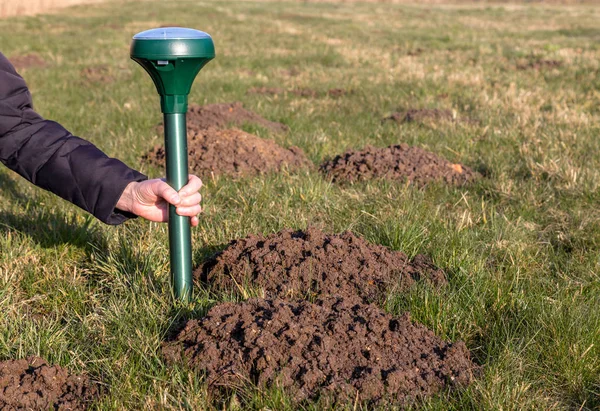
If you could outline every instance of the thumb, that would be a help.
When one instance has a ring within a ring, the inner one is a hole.
[[[153,194],[160,198],[162,198],[172,205],[176,205],[180,203],[181,199],[177,191],[172,188],[169,184],[162,180],[156,180],[152,187]]]

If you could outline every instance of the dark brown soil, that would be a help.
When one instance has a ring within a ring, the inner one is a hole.
[[[409,147],[406,143],[382,148],[368,146],[360,151],[350,150],[345,153],[325,162],[321,165],[320,170],[334,181],[338,182],[345,181],[349,182],[379,178],[391,180],[407,181],[419,186],[438,181],[456,185],[461,185],[474,181],[479,175],[469,168],[460,164],[454,164],[445,159],[418,147]]]
[[[13,65],[17,71],[29,68],[41,68],[46,67],[47,64],[45,60],[37,54],[31,53],[28,54],[12,56],[8,59]]]
[[[349,91],[344,89],[338,88],[329,89],[327,93],[329,97],[335,98],[342,97],[348,94],[352,94],[352,90]]]
[[[9,360],[0,362],[0,409],[8,411],[15,410],[77,410],[86,409],[88,404],[99,395],[97,387],[85,376],[69,374],[65,369],[59,366],[50,366],[43,359],[36,357],[20,360]]]
[[[209,177],[219,175],[227,175],[236,177],[249,176],[279,171],[285,168],[294,169],[305,167],[310,167],[311,164],[300,148],[292,146],[288,149],[282,148],[273,141],[260,138],[237,129],[220,130],[215,128],[197,129],[188,135],[189,171],[203,177]],[[148,154],[144,156],[144,160],[162,168],[165,164],[165,153],[164,146],[157,146]]]
[[[256,124],[276,132],[284,132],[289,129],[285,124],[270,121],[262,117],[257,114],[243,108],[242,103],[238,102],[233,103],[228,103],[212,104],[203,106],[195,105],[190,105],[187,116],[188,131],[192,132],[212,127],[221,128],[225,128],[229,126],[241,126],[249,123]]]
[[[422,48],[417,48],[409,51],[407,53],[408,56],[418,56],[424,53],[425,50]]]
[[[400,124],[403,123],[414,122],[437,121],[452,121],[454,120],[452,112],[450,110],[432,109],[410,109],[406,111],[394,112],[389,116],[382,119],[382,121],[393,121]]]
[[[312,89],[308,88],[296,88],[289,91],[292,94],[302,97],[316,97],[320,94],[318,92]]]
[[[305,300],[297,301],[252,299],[242,303],[226,303],[215,306],[201,320],[190,320],[174,339],[163,344],[163,353],[169,363],[184,361],[190,367],[206,376],[211,388],[228,388],[246,386],[250,382],[261,387],[277,386],[285,389],[296,402],[320,397],[332,402],[408,403],[417,398],[433,394],[445,388],[465,385],[471,382],[476,369],[463,342],[451,343],[443,341],[422,325],[412,323],[407,314],[398,318],[384,312],[375,306],[336,297],[311,303]]]
[[[562,61],[552,60],[539,59],[523,63],[517,64],[517,70],[539,70],[559,68],[563,65]]]
[[[243,295],[242,287],[252,286],[264,290],[266,298],[287,297],[295,298],[334,295],[349,297],[359,296],[366,302],[383,302],[386,294],[394,289],[406,289],[419,280],[426,279],[438,286],[446,282],[443,271],[434,266],[428,257],[418,254],[412,261],[404,253],[369,243],[348,231],[338,235],[326,234],[315,228],[309,228],[305,231],[295,231],[288,229],[268,236],[254,235],[232,241],[225,249],[208,260],[194,272],[194,276],[216,289],[233,291]]]

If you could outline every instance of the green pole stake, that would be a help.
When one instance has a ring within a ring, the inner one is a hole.
[[[136,34],[133,38],[130,51],[130,57],[142,66],[151,77],[161,98],[161,110],[164,115],[165,142],[167,181],[177,192],[187,183],[188,177],[187,135],[186,118],[188,95],[196,75],[215,55],[214,44],[209,34],[200,31],[186,28],[169,27],[149,30]],[[191,237],[189,218],[177,215],[174,206],[169,206],[169,232],[171,276],[174,294],[177,299],[186,302],[190,301],[192,296],[192,270]]]

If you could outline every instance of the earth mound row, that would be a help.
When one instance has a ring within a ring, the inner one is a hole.
[[[170,341],[163,343],[162,351],[168,363],[183,362],[206,377],[210,387],[224,389],[246,385],[248,380],[259,387],[282,387],[296,401],[322,397],[334,402],[360,401],[374,404],[388,402],[406,404],[417,398],[433,394],[442,389],[470,383],[476,368],[464,343],[447,343],[421,324],[413,324],[407,314],[401,317],[393,317],[373,305],[364,305],[355,300],[336,297],[312,302],[305,301],[251,299],[241,303],[225,303],[213,307],[203,319],[188,321],[184,328]]]
[[[308,88],[301,88],[285,89],[277,87],[266,87],[253,87],[248,90],[247,94],[269,95],[271,96],[284,95],[289,94],[301,97],[319,97],[323,95],[326,95],[333,98],[341,97],[350,93],[348,90],[337,88],[330,89],[326,92],[321,92]]]
[[[48,365],[46,361],[38,357],[31,357],[26,359],[16,360],[8,360],[0,362],[0,410],[63,410],[86,409],[88,404],[100,395],[98,389],[85,375],[71,375],[62,367]]]
[[[518,63],[516,67],[518,71],[519,70],[530,70],[528,69],[535,70],[556,69],[562,67],[563,63],[564,62],[556,60],[540,59],[536,60],[531,60],[524,63]]]
[[[294,169],[310,167],[311,163],[300,148],[293,146],[288,149],[283,148],[273,141],[261,138],[237,129],[228,129],[222,130],[213,127],[206,129],[198,129],[188,136],[188,154],[190,171],[202,177],[207,177],[219,175],[227,175],[235,177],[250,176],[271,172],[279,171],[285,168]],[[165,165],[166,155],[164,146],[157,146],[142,158],[151,164],[161,167]]]
[[[39,55],[35,53],[27,53],[29,54],[17,55],[12,55],[9,59],[11,63],[17,70],[21,70],[29,68],[43,68],[47,66],[47,62]]]
[[[440,109],[410,109],[405,111],[394,112],[390,116],[383,118],[383,121],[391,121],[402,124],[403,123],[433,121],[451,121],[455,120],[453,114],[450,110]]]
[[[270,121],[255,113],[244,108],[241,102],[235,102],[231,103],[225,103],[211,104],[202,106],[193,104],[189,106],[187,116],[187,122],[188,132],[191,133],[211,127],[220,128],[226,128],[230,126],[241,126],[245,124],[256,124],[275,132],[284,132],[288,130],[288,126],[281,123]]]
[[[267,236],[259,235],[250,235],[246,238],[234,240],[222,251],[212,257],[194,271],[194,276],[215,289],[230,290],[243,295],[247,286],[260,288],[267,298],[284,297],[306,298],[329,295],[358,296],[366,302],[383,302],[387,293],[395,289],[406,289],[419,280],[425,279],[438,286],[446,282],[444,272],[433,265],[431,259],[423,255],[418,255],[411,260],[404,253],[391,250],[383,246],[372,244],[350,232],[339,234],[327,234],[310,226],[306,231],[295,231],[288,229]]]
[[[323,163],[320,167],[321,172],[336,182],[350,182],[380,178],[391,180],[406,181],[421,186],[435,182],[442,182],[453,185],[462,185],[472,182],[478,177],[477,173],[468,167],[460,164],[455,164],[435,154],[418,147],[411,147],[406,144],[400,144],[382,148],[367,146],[362,151],[350,150]]]

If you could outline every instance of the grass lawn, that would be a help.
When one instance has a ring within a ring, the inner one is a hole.
[[[450,391],[415,405],[421,409],[600,409],[600,86],[600,7],[531,5],[405,5],[374,3],[174,2],[116,2],[68,8],[54,14],[0,20],[0,50],[10,58],[36,53],[45,63],[20,70],[30,86],[37,111],[154,178],[164,171],[149,167],[139,158],[162,140],[155,127],[161,120],[159,99],[148,75],[128,57],[132,34],[165,24],[194,27],[212,34],[218,56],[202,70],[193,87],[189,102],[201,104],[240,101],[249,109],[291,128],[280,135],[252,125],[244,129],[285,146],[298,145],[316,165],[348,149],[404,143],[421,147],[479,170],[486,177],[467,187],[430,186],[423,189],[382,181],[340,186],[328,182],[316,170],[235,180],[224,177],[204,181],[205,212],[193,234],[194,266],[239,236],[315,225],[330,233],[351,230],[373,242],[412,254],[426,253],[448,273],[449,285],[439,290],[423,285],[387,299],[386,311],[398,315],[406,311],[445,340],[464,340],[483,373],[467,389]],[[167,226],[135,220],[118,227],[106,227],[73,206],[33,186],[3,167],[0,172],[0,360],[36,355],[77,372],[85,371],[105,386],[106,394],[95,406],[99,409],[298,409],[281,392],[249,390],[224,404],[211,404],[203,380],[187,369],[167,366],[160,354],[160,343],[177,318],[201,315],[227,296],[198,291],[191,306],[175,308],[169,294]],[[399,124],[380,120],[394,111],[412,108],[448,109],[465,121]],[[288,94],[277,97],[247,94],[248,88],[259,87],[310,88],[322,94],[311,98]],[[339,98],[330,98],[324,93],[334,87],[353,91]],[[307,409],[319,409],[319,404],[302,404]]]

